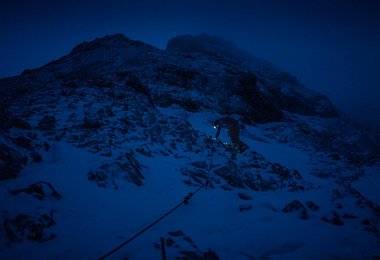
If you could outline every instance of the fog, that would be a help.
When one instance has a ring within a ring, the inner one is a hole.
[[[45,0],[35,1],[3,0],[0,4],[0,77],[17,75],[27,68],[34,68],[67,54],[76,44],[108,34],[120,32],[133,39],[141,40],[163,49],[170,38],[177,35],[206,33],[222,37],[233,42],[241,48],[269,61],[294,75],[307,87],[327,95],[341,112],[368,126],[380,128],[380,87],[380,1],[302,1],[298,0],[240,1],[144,1],[111,1],[49,1]]]

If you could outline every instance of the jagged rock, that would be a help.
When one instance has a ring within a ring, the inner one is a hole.
[[[27,162],[27,158],[13,148],[4,144],[3,145],[0,141],[0,180],[4,180],[14,178],[16,178],[21,170],[26,164]]]
[[[271,169],[272,167],[272,172],[279,175],[281,178],[287,180],[291,178],[292,177],[288,169],[278,163],[273,163]]]
[[[142,84],[138,77],[136,75],[132,74],[128,74],[128,76],[125,83],[127,87],[129,87],[133,89],[137,92],[147,96],[147,97],[151,98],[150,95],[150,91],[148,87]]]
[[[188,236],[181,230],[179,230],[175,231],[167,232],[169,233],[167,234],[173,237],[181,238],[182,239],[188,243],[193,247],[196,248],[196,246],[194,244],[193,240]]]
[[[299,171],[298,170],[294,170],[292,174],[292,176],[296,178],[298,180],[302,180],[303,179]]]
[[[111,163],[104,163],[99,167],[95,170],[91,170],[88,174],[88,180],[96,182],[99,187],[105,188],[111,185],[114,189],[118,189],[117,180],[125,180],[134,184],[138,186],[142,186],[143,184],[144,177],[142,174],[142,167],[131,155],[127,155],[127,162],[116,161]]]
[[[191,165],[195,167],[203,169],[207,169],[208,168],[208,164],[204,161],[193,161],[195,162],[191,162]]]
[[[50,227],[56,224],[54,217],[54,211],[50,211],[49,213],[43,214],[37,217],[33,217],[29,215],[25,214],[19,214],[13,218],[5,217],[5,218],[2,224],[6,235],[8,239],[8,244],[19,242],[25,239],[37,242],[45,242],[52,239],[56,237],[56,235],[48,231]]]
[[[321,219],[322,221],[330,223],[337,226],[341,226],[345,224],[344,223],[340,218],[339,214],[335,211],[332,211],[333,216],[329,218],[325,216],[324,215]]]
[[[141,146],[137,148],[136,147],[136,152],[140,153],[148,157],[152,157],[153,155],[153,154],[149,147],[147,146]]]
[[[307,207],[313,211],[318,211],[320,207],[313,202],[311,201],[306,201],[306,203],[305,203]]]
[[[343,199],[344,198],[341,192],[337,189],[333,189],[332,192],[332,197],[331,201],[334,202],[337,200]]]
[[[239,188],[243,188],[244,186],[243,180],[240,177],[237,168],[236,164],[232,163],[229,163],[213,170],[214,173],[222,178],[227,181],[227,183],[233,187]]]
[[[278,120],[282,117],[280,109],[286,110],[292,112],[309,115],[318,115],[326,117],[337,117],[336,110],[329,100],[324,96],[307,89],[293,76],[288,73],[279,70],[269,63],[261,60],[238,48],[232,43],[224,40],[220,38],[203,34],[196,36],[187,35],[175,37],[169,41],[166,48],[169,52],[195,56],[199,55],[206,56],[214,60],[223,57],[228,61],[232,61],[241,65],[249,70],[257,71],[256,79],[267,88],[267,91],[256,92],[254,98],[257,103],[254,111],[258,113],[256,120]],[[235,73],[238,72],[236,79],[243,75],[242,81],[244,86],[246,80],[253,87],[256,83],[253,76],[247,77],[235,69]],[[254,117],[255,115],[250,112]]]
[[[245,177],[246,181],[245,183],[247,187],[255,191],[260,191],[260,186],[255,177],[254,178],[252,174],[246,174]],[[257,176],[259,176],[258,174]]]
[[[331,220],[331,222],[333,225],[337,225],[340,226],[345,224],[343,223],[345,222],[341,221],[339,214],[338,215],[335,211],[334,216]]]
[[[240,205],[239,206],[239,211],[242,212],[250,210],[253,208],[252,204],[242,204]]]
[[[166,241],[166,245],[169,247],[171,247],[175,245],[175,241],[173,239],[169,238],[167,238]]]
[[[96,129],[100,128],[103,124],[103,113],[99,110],[98,112],[93,114],[89,113],[90,112],[85,113],[85,116],[83,122],[81,126],[86,129]]]
[[[27,130],[31,130],[32,128],[30,124],[22,118],[12,115],[5,107],[1,106],[0,109],[0,119],[1,117],[0,128],[2,130],[8,132],[9,129],[13,127],[18,129]]]
[[[40,153],[39,155],[39,153],[35,151],[30,154],[30,155],[32,159],[33,162],[35,163],[39,163],[43,161],[43,159],[41,155]]]
[[[45,152],[48,152],[49,151],[51,146],[49,146],[51,145],[46,142],[44,142],[43,145]]]
[[[109,151],[101,154],[99,155],[106,157],[110,157],[108,158],[112,157],[112,153],[113,152]]]
[[[31,132],[27,132],[26,135],[27,137],[33,140],[36,140],[38,136],[37,134]]]
[[[235,93],[248,105],[245,107],[241,107],[241,111],[235,109],[235,112],[244,116],[245,115],[250,119],[256,122],[263,122],[280,121],[283,117],[282,111],[274,99],[273,100],[270,96],[266,96],[262,93],[260,93],[257,87],[257,78],[254,74],[250,73],[246,73],[239,76],[237,80],[237,85],[234,89]],[[247,116],[247,111],[250,113]]]
[[[180,237],[185,236],[184,232],[182,230],[178,230],[176,231],[171,231],[167,233],[171,236],[178,237]]]
[[[56,119],[54,115],[46,115],[40,120],[36,129],[41,130],[54,130],[56,126]]]
[[[182,87],[186,89],[190,89],[191,87],[195,87],[197,81],[201,76],[199,72],[193,69],[189,68],[184,68],[176,66],[170,65],[162,65],[156,69],[156,80],[161,81],[169,85]]]
[[[219,256],[213,251],[210,250],[202,254],[199,254],[199,253],[195,251],[191,251],[183,250],[184,251],[180,251],[181,257],[178,257],[175,259],[182,260],[190,259],[195,260],[219,260]]]
[[[0,108],[0,119],[1,117],[0,124],[0,129],[6,132],[10,131],[9,130],[12,126],[12,116],[10,112],[6,109],[6,107],[1,105]]]
[[[337,117],[338,113],[332,104],[327,98],[326,96],[313,92],[307,89],[301,84],[300,84],[296,78],[287,73],[282,73],[277,75],[279,83],[272,85],[269,90],[271,93],[279,103],[280,107],[288,111],[301,114],[308,115],[319,115],[325,117]]]
[[[32,140],[24,137],[18,137],[14,139],[14,143],[19,146],[21,147],[30,149],[32,146],[31,147]]]
[[[369,226],[371,223],[372,222],[368,219],[364,219],[361,223],[363,224],[361,225]]]
[[[240,199],[245,200],[250,200],[253,198],[247,194],[239,192],[238,195]]]
[[[19,129],[27,130],[31,130],[32,128],[30,124],[26,121],[20,118],[16,117],[15,117],[13,118],[12,119],[12,126]]]
[[[175,97],[169,94],[165,94],[161,95],[158,101],[158,104],[162,107],[168,107],[175,104],[178,105],[183,108],[190,112],[198,112],[201,107],[201,106],[198,102],[193,100],[189,98]]]
[[[262,173],[252,173],[253,168],[258,169],[252,166],[259,163],[257,160],[242,162],[237,166],[233,161],[228,161],[222,165],[214,166],[212,171],[211,178],[214,182],[213,176],[217,175],[227,182],[228,185],[222,185],[221,188],[230,191],[231,187],[240,188],[248,188],[257,191],[265,191],[282,189],[286,188],[292,192],[297,192],[312,189],[311,183],[307,182],[301,177],[297,171],[292,172],[287,168],[280,166],[271,168],[272,164],[267,161],[263,158],[260,159],[260,169],[263,168]],[[182,174],[199,179],[195,180],[198,184],[202,183],[199,178],[206,178],[207,173],[204,169],[198,168],[191,168],[187,167],[182,169]],[[264,174],[267,172],[273,173],[273,168],[276,174]],[[248,153],[246,158],[251,158]]]
[[[181,171],[183,175],[188,176],[194,181],[198,184],[204,184],[208,178],[208,171],[207,173],[205,169],[190,167],[192,168],[181,168]],[[188,183],[191,184],[191,183],[192,182]]]
[[[223,190],[227,191],[231,191],[234,189],[230,188],[232,187],[227,184],[224,184],[220,186]]]
[[[63,81],[62,83],[62,87],[71,89],[75,89],[79,88],[80,83],[72,80],[68,80],[70,81]]]
[[[372,233],[377,234],[375,235],[379,234],[379,232],[377,228],[375,223],[371,223],[373,222],[369,219],[367,218],[363,220],[362,219],[361,223],[364,227],[364,231],[365,230]]]
[[[54,187],[51,183],[45,181],[41,181],[32,184],[25,188],[13,190],[9,191],[12,195],[16,195],[23,192],[31,195],[36,198],[40,200],[44,200],[47,196],[47,194],[60,201],[63,197],[61,195]]]
[[[379,230],[378,229],[375,225],[372,225],[363,229],[376,235],[377,235],[379,234]]]
[[[173,249],[178,249],[178,255],[175,259],[184,259],[182,260],[188,259],[211,260],[218,260],[219,258],[217,254],[214,251],[210,250],[203,252],[200,249],[190,237],[185,234],[181,229],[180,230],[168,232],[169,238],[165,239],[166,245],[167,246]],[[155,245],[156,249],[161,249],[160,244],[156,243]],[[179,239],[183,240],[185,243],[175,242]]]
[[[347,219],[357,219],[358,217],[352,214],[351,214],[346,213],[342,215],[342,218]]]
[[[309,219],[308,212],[307,214],[307,210],[305,207],[301,202],[297,200],[293,200],[293,201],[286,205],[282,210],[282,212],[288,213],[293,212],[298,212],[299,214],[300,219],[306,220]]]

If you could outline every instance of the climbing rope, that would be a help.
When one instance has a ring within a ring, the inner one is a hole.
[[[183,205],[188,205],[191,198],[197,193],[204,188],[208,189],[207,188],[210,180],[211,173],[212,161],[215,148],[213,144],[211,148],[211,153],[210,162],[208,170],[208,177],[205,183],[203,184],[199,187],[193,192],[188,193],[179,204],[174,207],[163,215],[147,226],[134,235],[124,242],[99,258],[99,260],[105,259],[106,258],[110,256],[114,253],[122,248],[147,231],[151,228],[169,215],[177,209]]]
[[[113,249],[106,254],[100,257],[99,260],[104,259],[108,257],[129,243],[138,237],[151,228],[169,215],[177,209],[183,205],[188,205],[189,202],[192,197],[198,192],[205,187],[205,184],[201,186],[195,191],[185,196],[182,202],[181,202],[176,206],[170,210],[153,222],[131,237],[129,239]]]

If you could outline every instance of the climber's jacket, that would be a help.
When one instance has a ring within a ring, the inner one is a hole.
[[[236,145],[240,145],[241,144],[240,139],[240,135],[239,137],[240,132],[239,125],[238,121],[230,117],[226,116],[222,118],[215,121],[214,124],[214,125],[217,129],[216,135],[215,138],[218,139],[221,131],[222,127],[226,127],[228,131],[228,133],[232,143]]]

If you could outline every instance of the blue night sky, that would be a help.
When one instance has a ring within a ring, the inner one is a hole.
[[[1,0],[0,5],[0,77],[17,75],[26,68],[35,68],[66,54],[78,43],[109,34],[120,32],[133,39],[137,39],[163,49],[170,38],[177,35],[206,33],[223,37],[255,55],[268,60],[298,77],[308,87],[328,95],[337,107],[358,120],[380,127],[380,87],[380,1],[327,0],[315,1],[302,0],[224,1],[149,1],[143,0],[135,1],[91,0],[93,1],[53,0]]]

